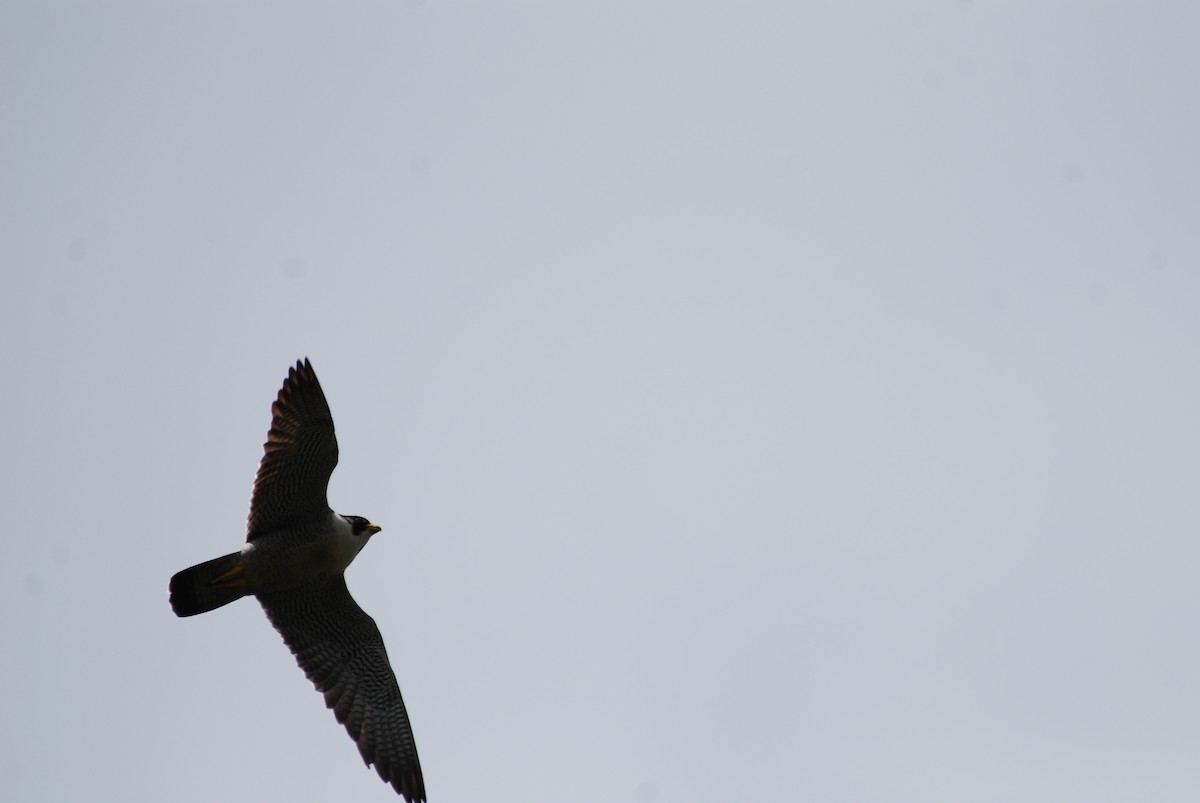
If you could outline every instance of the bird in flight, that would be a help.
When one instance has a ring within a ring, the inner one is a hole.
[[[426,801],[423,778],[407,713],[378,627],[350,596],[344,577],[344,571],[380,527],[361,517],[338,515],[327,504],[327,484],[339,458],[332,413],[308,359],[292,367],[272,407],[273,420],[253,488],[245,545],[240,551],[187,568],[173,576],[169,586],[171,607],[180,618],[207,612],[249,595],[255,595],[301,667],[354,740],[365,762],[410,803]]]

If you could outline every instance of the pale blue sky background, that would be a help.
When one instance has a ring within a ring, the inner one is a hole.
[[[4,368],[0,493],[7,515],[1,571],[0,784],[5,800],[397,800],[362,761],[252,600],[188,621],[171,615],[165,588],[173,571],[238,548],[272,398],[294,359],[311,357],[331,402],[343,450],[330,501],[385,526],[348,574],[352,592],[382,628],[412,716],[432,803],[750,801],[977,803],[1200,800],[1199,371],[1200,12],[1194,4],[1090,2],[750,3],[47,3],[0,3],[0,339]]]

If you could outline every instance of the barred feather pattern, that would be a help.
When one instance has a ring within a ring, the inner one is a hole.
[[[410,803],[425,802],[426,794],[414,739],[405,706],[380,633],[373,619],[358,606],[349,592],[342,575],[330,581],[257,597],[264,610],[308,677],[356,743],[367,766],[374,765],[378,775]]]
[[[305,359],[290,370],[272,406],[272,422],[255,481],[247,525],[247,542],[269,532],[287,527],[291,522],[316,520],[328,514],[327,490],[329,479],[338,461],[338,447],[331,411],[309,360]]]

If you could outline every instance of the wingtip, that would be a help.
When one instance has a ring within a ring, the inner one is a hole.
[[[309,359],[306,357],[301,360],[297,360],[295,367],[289,370],[289,380],[293,381],[315,379],[315,372]]]
[[[301,382],[311,381],[316,379],[314,370],[309,359],[307,357],[297,360],[294,366],[289,367],[288,374],[280,390],[279,398],[282,399],[283,395],[292,387]]]
[[[419,777],[411,777],[405,780],[397,778],[390,781],[383,779],[390,784],[398,794],[402,796],[407,803],[426,803],[427,798],[423,783],[423,779]]]

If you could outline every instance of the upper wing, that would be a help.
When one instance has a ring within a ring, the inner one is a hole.
[[[342,575],[324,584],[257,596],[260,603],[305,672],[357,744],[366,765],[375,764],[376,772],[410,803],[426,801],[423,779],[408,716],[377,625],[352,599]]]
[[[318,518],[328,513],[327,485],[339,457],[333,421],[325,397],[309,361],[305,359],[291,369],[272,407],[273,419],[254,486],[247,526],[247,540],[251,541],[260,535],[298,520]]]

